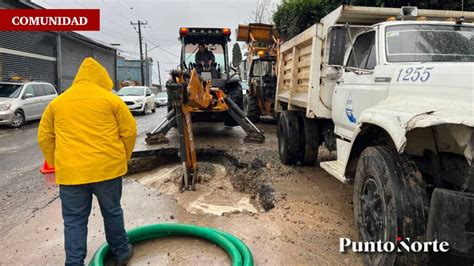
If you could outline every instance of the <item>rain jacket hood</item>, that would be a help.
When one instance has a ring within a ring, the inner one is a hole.
[[[38,142],[48,164],[56,168],[56,183],[66,185],[75,185],[99,182],[109,180],[124,175],[127,171],[127,162],[130,158],[133,150],[136,138],[136,123],[128,108],[122,100],[111,92],[113,84],[105,68],[92,58],[86,58],[79,69],[71,87],[50,103],[43,114],[38,131]]]
[[[111,91],[113,86],[113,83],[105,68],[101,65],[95,60],[89,57],[84,60],[79,69],[73,82],[73,87],[74,85],[85,84],[90,83],[95,84],[101,88],[106,90]]]

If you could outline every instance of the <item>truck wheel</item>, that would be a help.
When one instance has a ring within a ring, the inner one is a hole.
[[[398,154],[393,148],[377,146],[366,148],[362,153],[358,161],[355,178],[353,199],[355,220],[359,231],[359,241],[377,241],[397,243],[397,239],[409,238],[413,241],[424,241],[426,226],[426,215],[424,211],[424,204],[427,200],[422,178],[414,163],[410,161],[406,155]],[[417,265],[426,263],[426,256],[420,253],[396,253],[396,247],[394,252],[387,253],[383,252],[379,253],[373,252],[364,253],[364,262],[368,265]]]
[[[320,144],[320,139],[319,128],[316,120],[304,117],[300,117],[300,122],[301,134],[301,145],[299,157],[299,160],[303,165],[312,166],[314,165],[317,159],[318,155],[318,151]]]
[[[260,112],[258,106],[258,100],[256,96],[251,94],[247,94],[245,97],[244,102],[244,110],[246,114],[250,121],[255,123],[259,121],[260,119]]]
[[[280,116],[278,122],[277,130],[279,155],[280,159],[284,164],[289,165],[297,164],[299,151],[300,143],[300,132],[298,120],[296,113],[287,111],[283,111]]]
[[[229,96],[237,105],[242,111],[243,107],[243,94],[241,86],[239,82],[236,82],[228,84],[227,89],[227,96]],[[231,114],[225,113],[224,120],[224,125],[226,126],[233,127],[239,125],[233,118],[233,117],[229,115]]]

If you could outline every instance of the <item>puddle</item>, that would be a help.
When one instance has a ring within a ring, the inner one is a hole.
[[[171,163],[165,164],[151,171],[130,176],[144,186],[156,188],[161,192],[174,197],[179,205],[181,205],[188,213],[203,214],[208,214],[220,216],[226,213],[252,212],[257,213],[258,209],[254,206],[250,195],[235,190],[232,184],[226,167],[222,164],[214,162],[204,162],[198,162],[198,179],[201,181],[196,184],[196,191],[190,191],[180,192],[179,188],[183,171],[180,163]]]

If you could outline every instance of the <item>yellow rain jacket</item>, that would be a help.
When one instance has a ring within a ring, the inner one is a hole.
[[[136,138],[136,123],[128,108],[122,100],[111,92],[113,84],[105,68],[92,58],[86,58],[81,65],[71,87],[48,105],[41,119],[38,132],[38,142],[48,164],[55,167],[56,183],[66,185],[75,185],[99,182],[109,180],[124,175],[127,171],[127,162],[131,157]]]

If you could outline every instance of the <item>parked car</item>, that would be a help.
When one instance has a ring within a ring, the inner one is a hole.
[[[128,107],[130,111],[134,112],[138,112],[144,115],[149,111],[156,112],[155,100],[155,96],[152,92],[149,87],[141,86],[128,86],[123,88],[119,90],[118,95],[125,103]]]
[[[48,104],[58,95],[56,90],[52,84],[44,82],[0,82],[0,124],[5,125],[9,125],[12,127],[17,128],[23,126],[26,121],[40,119]]]
[[[156,96],[156,98],[155,103],[157,107],[166,106],[168,105],[168,96],[167,92],[158,92]]]

